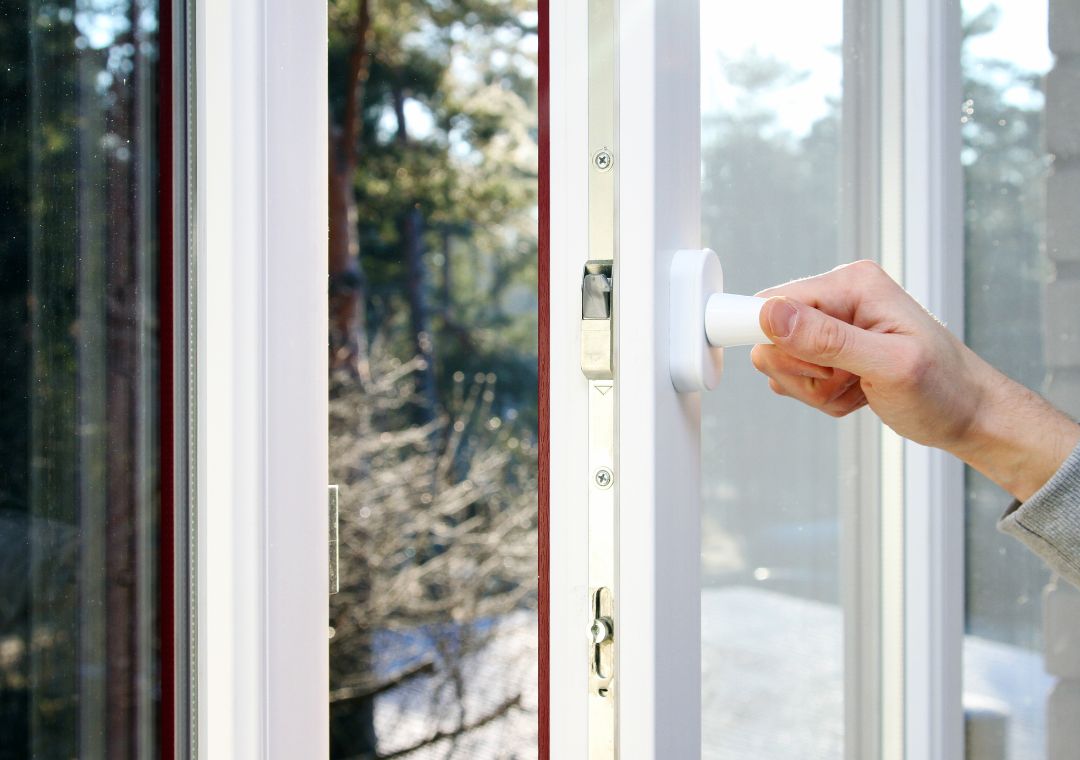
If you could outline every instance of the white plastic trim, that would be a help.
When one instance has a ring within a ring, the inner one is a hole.
[[[620,686],[619,749],[623,760],[643,758],[697,758],[701,752],[700,583],[700,394],[677,394],[670,377],[669,273],[675,251],[699,247],[700,215],[699,9],[697,0],[622,0],[619,9],[619,126],[618,237],[620,248],[616,263],[617,393],[619,527],[617,668]]]
[[[198,317],[198,658],[198,758],[324,758],[328,756],[327,559],[327,452],[326,247],[327,189],[326,0],[196,0]]]
[[[588,419],[588,383],[581,370],[579,350],[582,270],[588,251],[588,144],[587,123],[588,105],[587,76],[588,64],[587,3],[576,0],[552,0],[549,6],[550,188],[550,312],[550,460],[550,561],[549,568],[550,614],[549,647],[550,758],[582,760],[587,757],[588,674],[586,633],[591,619],[588,602],[588,488],[588,441],[582,421]]]
[[[904,442],[904,623],[905,747],[907,760],[960,760],[964,754],[964,717],[962,699],[964,616],[964,473],[962,464],[949,454],[910,442]],[[963,193],[960,125],[954,113],[961,100],[961,12],[959,0],[908,0],[904,3],[903,186],[903,285],[958,336],[963,337]]]

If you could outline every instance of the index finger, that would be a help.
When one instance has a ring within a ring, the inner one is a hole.
[[[761,291],[755,295],[762,297],[784,296],[803,303],[849,323],[853,323],[859,306],[868,296],[875,294],[885,288],[900,288],[875,262],[859,261],[839,266],[826,273],[797,280]]]

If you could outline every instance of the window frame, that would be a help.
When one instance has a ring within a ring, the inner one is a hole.
[[[909,292],[963,340],[964,305],[963,185],[959,109],[961,101],[961,10],[959,0],[906,0],[903,5],[902,32],[903,66],[902,121],[892,127],[901,131],[903,240],[902,283]],[[965,756],[962,684],[965,600],[964,469],[962,462],[945,452],[905,440],[903,449],[904,535],[904,741],[906,757],[933,760],[961,760]]]
[[[327,757],[329,742],[327,617],[327,289],[323,267],[312,265],[326,258],[328,113],[324,83],[327,75],[327,10],[325,0],[241,0],[229,3],[195,0],[197,307],[197,558],[197,757]]]
[[[310,84],[326,80],[326,5],[319,0],[218,3],[196,0],[196,347],[198,576],[196,580],[198,750],[212,756],[325,756],[328,752],[326,597],[310,592],[326,584],[326,286],[312,260],[325,256],[327,113],[323,89]],[[698,0],[623,0],[620,9],[620,241],[617,357],[622,366],[619,391],[620,589],[619,619],[620,745],[652,756],[700,752],[700,483],[699,398],[674,394],[667,368],[667,267],[674,250],[699,246]],[[587,543],[585,421],[588,390],[577,361],[580,278],[586,239],[587,135],[580,127],[588,113],[586,4],[551,0],[548,7],[549,188],[549,346],[549,391],[558,402],[549,417],[550,559],[548,702],[551,757],[579,757],[587,744]],[[884,0],[878,12],[881,40],[866,108],[880,108],[879,127],[858,127],[876,145],[878,164],[856,170],[879,172],[881,227],[871,238],[889,267],[922,302],[957,330],[962,318],[958,127],[952,118],[959,70],[958,2]],[[899,573],[889,574],[887,550],[847,559],[845,566],[879,566],[882,584],[856,592],[864,601],[877,590],[900,595],[900,617],[883,619],[878,646],[901,663],[903,757],[962,758],[960,679],[963,615],[962,468],[938,451],[882,443],[881,493],[896,483],[885,471],[899,472],[904,492]],[[845,7],[871,20],[871,0],[848,0]],[[887,725],[880,734],[882,757],[891,756]],[[846,697],[865,692],[869,682],[847,685]]]
[[[675,250],[700,246],[698,1],[694,0],[623,0],[618,7],[618,191],[616,295],[617,428],[616,486],[620,495],[616,582],[618,714],[617,742],[623,756],[692,757],[700,753],[700,399],[694,394],[675,394],[668,368],[668,272]],[[550,416],[550,732],[552,757],[586,757],[588,742],[588,559],[587,382],[580,369],[579,341],[582,269],[588,254],[588,86],[587,3],[550,0],[550,185],[553,189],[550,206],[550,346],[549,379],[552,399],[559,399]]]

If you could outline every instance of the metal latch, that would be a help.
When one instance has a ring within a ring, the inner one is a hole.
[[[610,588],[603,587],[596,590],[593,595],[592,605],[593,621],[589,631],[593,649],[591,668],[591,689],[598,697],[607,697],[614,674],[614,598]]]
[[[583,276],[580,333],[581,369],[588,382],[588,468],[582,488],[588,488],[588,590],[587,619],[582,619],[582,628],[588,627],[588,638],[582,637],[583,654],[588,650],[588,760],[618,760],[618,690],[616,592],[616,545],[619,489],[615,434],[617,395],[615,336],[617,331],[614,264],[618,257],[618,208],[619,164],[617,81],[618,41],[617,0],[588,0],[588,126],[588,245]]]
[[[609,380],[613,378],[612,279],[612,261],[590,261],[586,263],[582,283],[581,346],[581,365],[583,373],[591,380]]]
[[[590,260],[585,265],[582,282],[581,327],[581,367],[589,386],[588,442],[589,606],[589,760],[613,760],[616,756],[617,686],[616,682],[615,549],[617,506],[615,447],[615,373],[612,260]]]

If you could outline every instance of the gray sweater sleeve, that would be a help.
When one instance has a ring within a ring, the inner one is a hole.
[[[1051,479],[1023,504],[1014,500],[998,524],[999,530],[1020,540],[1045,561],[1050,568],[1075,586],[1080,587],[1080,445],[1078,445]]]

